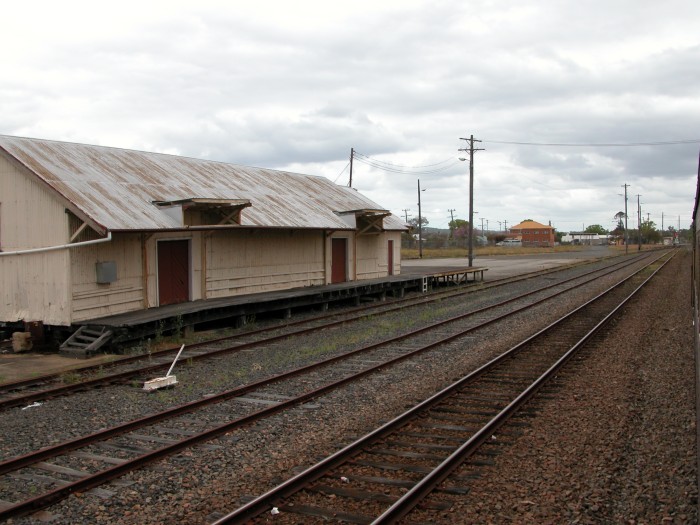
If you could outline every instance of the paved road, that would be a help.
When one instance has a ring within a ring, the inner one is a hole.
[[[605,246],[590,246],[578,251],[555,253],[512,255],[480,257],[474,257],[473,266],[489,268],[485,275],[485,280],[505,277],[549,268],[571,263],[576,260],[591,260],[623,253]],[[434,273],[469,267],[468,258],[439,259],[416,259],[402,260],[402,275]]]

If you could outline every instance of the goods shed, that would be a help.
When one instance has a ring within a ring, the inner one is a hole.
[[[23,322],[65,327],[97,318],[171,304],[334,283],[375,279],[400,273],[400,234],[407,228],[400,219],[351,188],[336,185],[325,178],[156,153],[0,135],[0,328]]]

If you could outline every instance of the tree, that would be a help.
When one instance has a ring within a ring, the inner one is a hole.
[[[616,214],[615,215],[614,217],[617,221],[617,228],[621,230],[624,230],[624,224],[625,212],[621,211]]]
[[[455,219],[449,223],[450,228],[454,237],[457,238],[468,238],[469,230],[469,222],[465,220],[459,219]]]
[[[413,217],[406,222],[410,229],[402,234],[402,247],[408,248],[411,247],[417,247],[418,245],[417,235],[418,235],[418,217]],[[426,217],[422,216],[420,221],[421,225],[421,228],[424,228],[429,222]],[[423,239],[425,240],[425,235],[423,235]]]
[[[597,224],[593,224],[595,225],[590,225],[585,229],[585,233],[590,233],[602,235],[606,235],[608,233],[606,229],[602,226]]]
[[[449,222],[449,227],[452,232],[454,232],[457,230],[464,230],[464,229],[468,230],[468,225],[469,225],[468,221],[461,219],[455,219]]]
[[[419,222],[418,217],[414,217],[410,219],[409,220],[407,224],[412,228],[412,229],[417,230],[419,225]],[[420,220],[420,224],[422,228],[428,225],[429,223],[428,219],[424,216],[422,216]]]
[[[643,243],[657,243],[661,241],[662,236],[660,232],[656,229],[656,225],[653,221],[647,220],[649,221],[643,221],[640,229]]]

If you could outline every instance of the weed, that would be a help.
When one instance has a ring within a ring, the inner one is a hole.
[[[165,324],[164,320],[160,320],[157,324],[156,328],[155,333],[154,341],[156,344],[161,342],[163,338],[163,331],[164,333]]]
[[[164,404],[172,402],[175,397],[174,393],[173,388],[167,388],[161,389],[156,391],[156,395],[159,401]]]
[[[81,380],[81,376],[78,372],[74,371],[68,371],[61,374],[60,378],[63,384],[72,384],[77,383]]]
[[[183,335],[183,331],[184,321],[182,315],[178,314],[175,319],[174,326],[174,335],[177,342],[181,341]]]

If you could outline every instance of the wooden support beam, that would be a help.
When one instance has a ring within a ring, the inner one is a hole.
[[[88,226],[86,222],[83,222],[81,225],[71,237],[69,242],[74,242],[74,241],[84,230],[87,226]]]
[[[237,208],[228,214],[224,214],[223,210],[221,210],[222,215],[224,218],[217,225],[232,224],[240,224],[240,212],[241,210]]]

